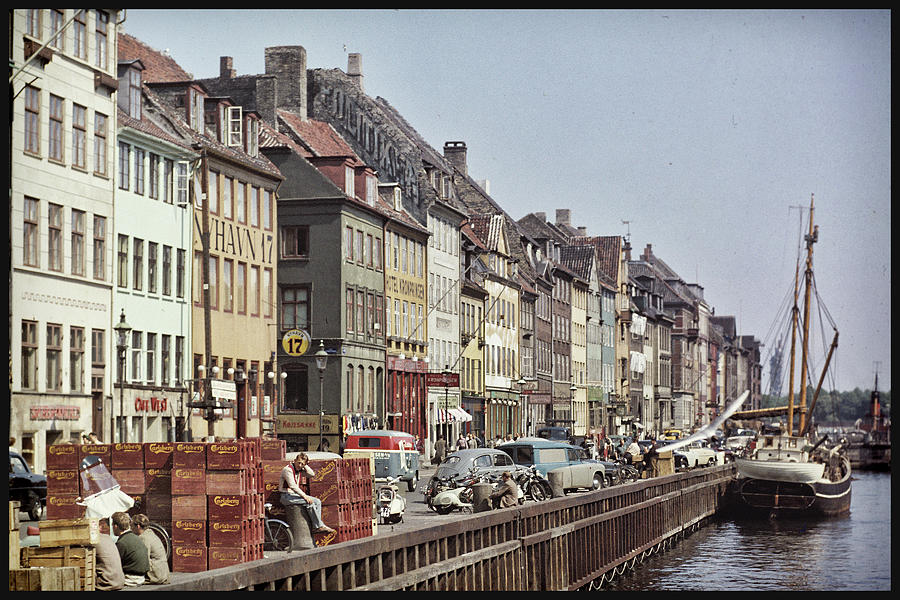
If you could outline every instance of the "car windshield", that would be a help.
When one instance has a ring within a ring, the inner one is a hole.
[[[9,467],[10,473],[19,474],[27,474],[29,471],[25,464],[23,459],[17,456],[10,455],[9,459],[10,461]]]

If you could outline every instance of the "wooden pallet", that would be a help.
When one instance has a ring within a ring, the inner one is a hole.
[[[81,591],[81,579],[78,566],[67,566],[65,567],[38,567],[9,569],[9,591]]]

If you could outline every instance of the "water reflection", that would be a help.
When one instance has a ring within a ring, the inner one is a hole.
[[[604,590],[720,590],[724,591],[879,590],[891,590],[890,557],[890,473],[862,473],[854,474],[853,493],[850,515],[843,518],[808,522],[796,520],[742,521],[732,520],[710,523],[665,552],[646,559],[634,572],[627,572],[604,586]]]

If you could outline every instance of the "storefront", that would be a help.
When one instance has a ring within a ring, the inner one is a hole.
[[[341,419],[336,415],[321,415],[309,414],[279,414],[276,418],[276,429],[278,433],[278,439],[285,439],[287,452],[310,451],[322,449],[326,451],[339,452],[341,430],[340,429]]]
[[[511,390],[487,390],[487,397],[485,403],[485,429],[484,434],[487,439],[495,439],[498,435],[504,438],[508,435],[518,436],[525,434],[521,427],[521,411],[519,393]]]
[[[424,361],[388,356],[387,361],[388,378],[387,385],[386,428],[398,431],[403,431],[419,437],[420,441],[425,438],[427,429],[427,415],[425,405],[426,391],[426,365]]]

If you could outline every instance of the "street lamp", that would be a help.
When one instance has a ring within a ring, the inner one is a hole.
[[[327,363],[328,355],[324,348],[324,343],[321,339],[319,349],[314,355],[319,373],[320,379],[319,428],[319,443],[318,447],[320,451],[322,447],[322,435],[323,405],[324,399],[323,386],[324,374]]]
[[[114,328],[117,338],[117,346],[119,362],[120,407],[119,416],[121,422],[118,437],[120,442],[124,442],[124,435],[125,431],[124,424],[124,374],[126,362],[125,355],[128,345],[128,336],[132,329],[125,320],[124,308],[122,310],[119,323]],[[111,420],[111,426],[110,437],[114,439],[116,430],[114,415]]]
[[[574,406],[575,392],[578,391],[573,379],[570,389],[571,394],[570,395],[571,401],[570,410],[570,414],[572,422],[572,426],[570,431],[570,435],[574,437],[575,421],[576,421],[575,416]]]
[[[516,383],[518,387],[519,394],[519,398],[522,408],[522,414],[524,426],[522,430],[527,437],[528,435],[528,408],[524,393],[523,395],[524,388],[527,383],[523,376]]]

